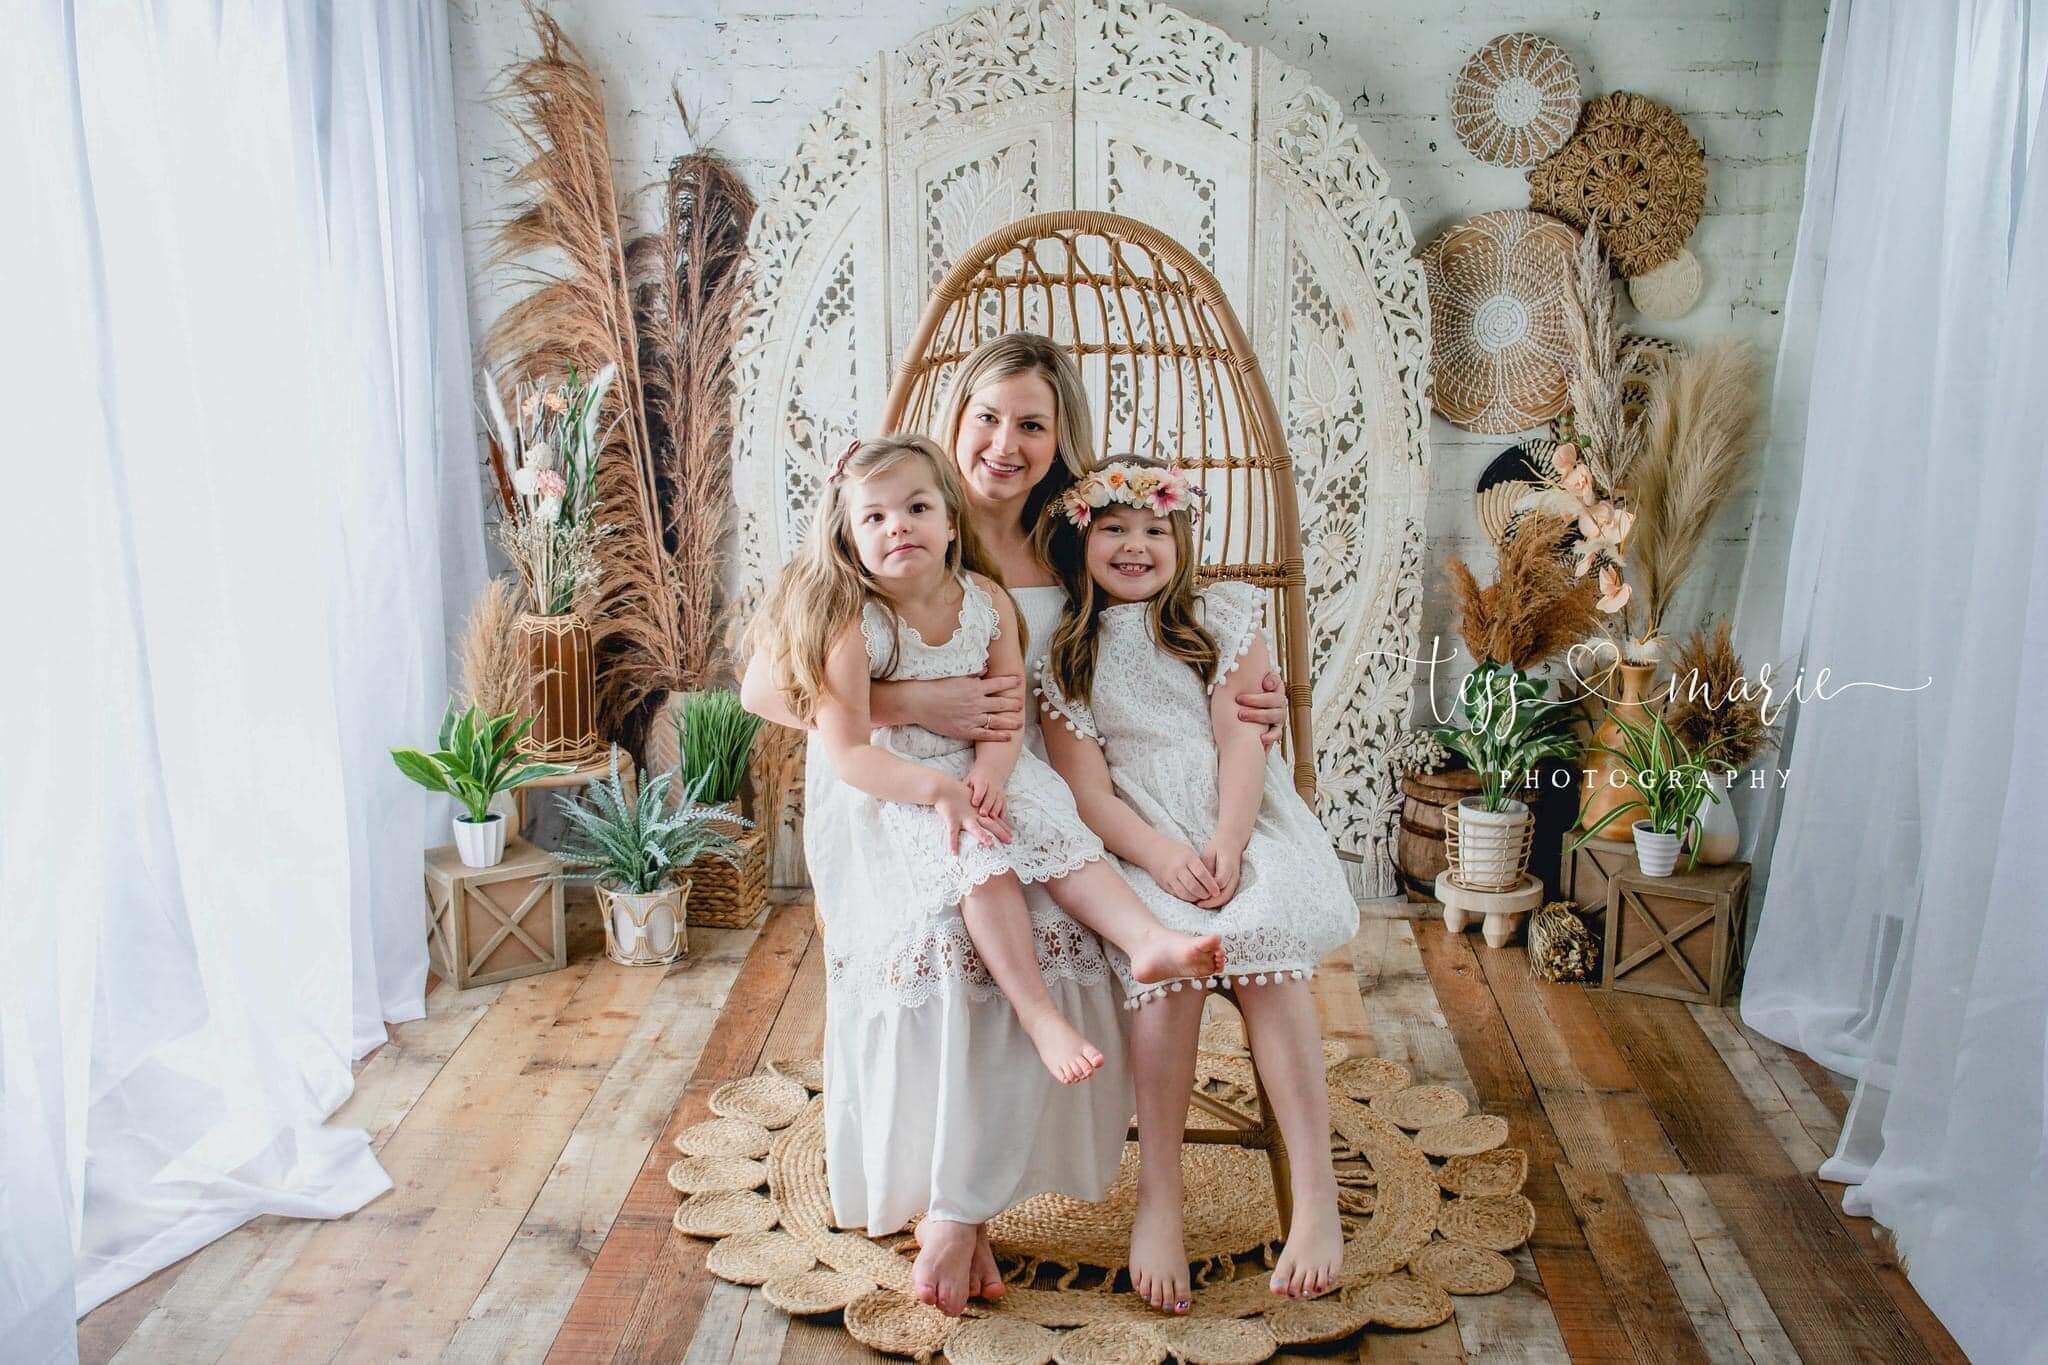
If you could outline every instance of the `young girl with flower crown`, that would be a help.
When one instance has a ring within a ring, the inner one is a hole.
[[[828,958],[828,1029],[827,1062],[828,1179],[841,1222],[881,1234],[929,1205],[928,1223],[976,1224],[996,1210],[950,1208],[945,1173],[907,1171],[886,1157],[891,1144],[929,1148],[934,1165],[963,1159],[964,1134],[925,1134],[933,1115],[908,1101],[916,1086],[870,1075],[848,1085],[833,1073],[832,1057],[868,1053],[850,1035],[870,1030],[898,1037],[909,1025],[896,1012],[923,1000],[964,954],[975,957],[1052,1074],[1068,1085],[1086,1080],[1106,1059],[1056,1008],[1042,975],[1022,884],[1060,879],[1067,913],[1117,947],[1129,978],[1151,982],[1222,972],[1226,961],[1213,931],[1168,929],[1151,915],[1109,863],[1055,772],[1023,748],[1019,731],[999,740],[959,741],[912,724],[874,728],[868,705],[871,679],[962,677],[1023,670],[1018,615],[964,516],[964,497],[953,463],[922,436],[893,436],[849,445],[830,476],[803,547],[778,578],[743,647],[772,661],[776,687],[817,731],[840,780],[864,795],[851,812],[862,860],[857,888],[840,887],[824,929]],[[918,1260],[919,1295],[957,1314],[967,1292],[963,1268],[942,1237]],[[907,1060],[941,1072],[961,1059],[936,1056]]]
[[[1220,934],[1229,972],[1189,973],[1174,981],[1143,980],[1112,954],[1134,1018],[1129,1041],[1137,1094],[1141,1159],[1130,1269],[1135,1290],[1158,1308],[1184,1312],[1191,1290],[1182,1236],[1181,1146],[1205,988],[1233,988],[1260,1075],[1292,1159],[1293,1226],[1270,1283],[1275,1293],[1308,1298],[1334,1288],[1342,1259],[1319,1026],[1307,979],[1323,956],[1356,933],[1358,911],[1326,833],[1297,793],[1277,752],[1270,756],[1220,684],[1239,667],[1262,676],[1269,658],[1260,630],[1261,589],[1229,580],[1197,588],[1194,524],[1202,493],[1181,470],[1153,461],[1127,458],[1100,467],[1046,508],[1037,529],[1046,559],[1066,581],[1070,602],[1037,677],[1048,758],[1065,779],[1087,824],[1120,859],[1138,896],[1159,921],[1179,930]]]

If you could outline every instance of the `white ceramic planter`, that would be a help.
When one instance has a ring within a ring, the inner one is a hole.
[[[1473,889],[1509,889],[1520,883],[1530,852],[1531,812],[1525,803],[1509,798],[1501,811],[1486,811],[1482,797],[1468,797],[1457,803],[1457,853],[1454,871],[1459,882]]]
[[[1680,836],[1675,833],[1657,833],[1647,821],[1635,821],[1632,826],[1636,855],[1640,871],[1646,876],[1665,877],[1673,875],[1680,849]]]
[[[1732,861],[1737,853],[1740,840],[1740,829],[1729,794],[1731,776],[1725,773],[1714,773],[1707,777],[1707,785],[1721,799],[1704,801],[1701,809],[1691,827],[1691,841],[1697,849],[1697,862],[1702,865],[1721,865]]]
[[[690,887],[688,881],[642,894],[621,892],[599,882],[597,892],[604,919],[607,957],[627,965],[665,965],[679,960],[687,951],[685,910]]]
[[[496,866],[504,858],[508,821],[503,815],[494,813],[484,822],[473,822],[461,815],[452,820],[455,844],[462,862],[469,867],[482,868]]]

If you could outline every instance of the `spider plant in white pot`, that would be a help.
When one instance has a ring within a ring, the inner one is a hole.
[[[527,782],[569,771],[563,765],[528,762],[516,749],[534,722],[530,717],[521,721],[512,713],[491,717],[474,704],[458,713],[452,700],[445,710],[434,753],[404,748],[389,751],[400,772],[426,789],[456,797],[465,810],[452,821],[455,846],[465,866],[493,867],[503,859],[507,830],[507,816],[491,809],[494,798]]]
[[[664,965],[687,953],[685,913],[690,887],[687,870],[699,857],[711,856],[734,862],[741,848],[724,826],[750,824],[725,806],[701,803],[702,781],[670,803],[675,772],[658,773],[631,795],[625,792],[615,763],[611,776],[592,784],[585,799],[562,798],[561,806],[569,825],[569,842],[557,852],[570,877],[594,881],[604,923],[607,956],[626,965]]]
[[[1730,740],[1719,735],[1693,752],[1659,715],[1653,712],[1646,727],[1609,716],[1622,736],[1617,749],[1595,743],[1588,750],[1603,752],[1626,764],[1637,788],[1628,800],[1607,813],[1573,842],[1566,854],[1576,850],[1625,813],[1638,812],[1632,826],[1638,867],[1646,876],[1665,877],[1674,873],[1682,839],[1692,827],[1703,802],[1721,800],[1709,777],[1728,771],[1728,764],[1708,756]],[[1698,845],[1695,839],[1687,871],[1697,864]]]
[[[1512,796],[1546,758],[1575,758],[1581,745],[1571,728],[1578,710],[1569,702],[1546,700],[1549,682],[1490,659],[1471,671],[1461,688],[1467,718],[1465,726],[1447,726],[1435,732],[1440,742],[1464,758],[1481,777],[1480,794],[1460,800],[1456,808],[1456,856],[1453,870],[1459,883],[1477,890],[1508,890],[1520,883],[1527,867],[1534,818],[1527,804]]]

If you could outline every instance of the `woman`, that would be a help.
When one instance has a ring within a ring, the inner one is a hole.
[[[957,942],[934,942],[930,967],[906,982],[892,1009],[859,1027],[827,1027],[827,1158],[836,1221],[878,1232],[900,1225],[902,1210],[878,1205],[869,1190],[901,1185],[904,1172],[929,1171],[930,1190],[916,1279],[919,1298],[957,1316],[964,1304],[951,1288],[991,1299],[1004,1291],[983,1226],[988,1218],[1034,1195],[1054,1190],[1084,1200],[1100,1199],[1116,1176],[1134,1100],[1122,1048],[1106,1047],[1106,1064],[1082,1085],[1061,1086],[1048,1074],[1014,1015],[965,948],[964,927]],[[988,342],[967,359],[956,378],[934,435],[952,453],[965,488],[968,516],[1006,582],[1026,627],[1026,675],[1043,652],[1064,607],[1065,592],[1031,547],[1040,509],[1094,466],[1088,403],[1078,371],[1065,351],[1045,337],[1014,332]],[[1044,756],[1021,675],[874,683],[869,701],[873,725],[914,724],[963,740],[994,739],[1023,727],[1029,748]],[[1119,988],[1095,939],[1058,908],[1057,888],[1027,887],[1040,969],[1050,994],[1069,1022],[1089,1038],[1118,1039],[1127,1022]],[[854,876],[887,877],[879,859],[852,854],[849,790],[840,784],[813,735],[806,764],[805,852],[831,959],[834,907]],[[918,1131],[893,1131],[886,1142],[863,1140],[855,1115],[877,1108],[875,1091],[885,1086],[896,1113],[915,1108],[932,1116]],[[741,692],[748,710],[784,725],[799,724],[759,657],[749,661]],[[1277,737],[1287,718],[1280,678],[1270,674],[1238,697],[1240,714]],[[856,1007],[829,988],[827,1014]]]

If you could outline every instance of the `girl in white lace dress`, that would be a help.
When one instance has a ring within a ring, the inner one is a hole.
[[[1100,468],[1047,509],[1039,527],[1049,561],[1068,582],[1070,603],[1037,675],[1049,759],[1068,782],[1089,825],[1123,861],[1125,874],[1153,915],[1176,929],[1219,933],[1229,960],[1227,973],[1196,973],[1168,983],[1142,980],[1113,952],[1111,961],[1140,1020],[1131,1033],[1141,1145],[1139,1204],[1131,1261],[1134,1286],[1158,1307],[1184,1302],[1189,1292],[1181,1232],[1180,1146],[1205,988],[1234,987],[1255,1059],[1292,1157],[1294,1223],[1272,1280],[1275,1293],[1312,1297],[1333,1287],[1342,1256],[1317,1018],[1307,980],[1322,957],[1357,932],[1357,908],[1326,833],[1294,788],[1278,753],[1268,754],[1221,685],[1239,667],[1263,674],[1269,657],[1260,630],[1261,589],[1236,581],[1196,588],[1193,522],[1200,493],[1177,469],[1130,458]]]
[[[1021,1026],[1049,1072],[1069,1086],[1087,1079],[1107,1058],[1067,1020],[1041,969],[1048,949],[1081,957],[1095,948],[1065,916],[1039,915],[1026,906],[1022,885],[1059,879],[1067,912],[1117,946],[1126,971],[1153,981],[1224,969],[1215,934],[1171,931],[1154,919],[1104,857],[1059,778],[1014,735],[1004,741],[961,742],[914,725],[872,727],[867,698],[870,679],[957,677],[1023,669],[1016,608],[987,572],[951,463],[924,437],[895,437],[851,445],[831,476],[804,548],[780,576],[747,644],[773,661],[777,687],[816,728],[834,771],[853,797],[807,819],[806,846],[857,849],[854,860],[814,860],[813,879],[841,876],[824,923],[828,969],[827,1107],[828,1177],[839,1222],[885,1233],[924,1209],[932,1220],[975,1225],[1036,1189],[982,1188],[980,1144],[1029,1142],[1051,1112],[1016,1114],[1017,1126],[946,1132],[954,1116],[928,1103],[933,1079],[1003,1053],[1004,1026]],[[986,997],[1002,992],[1015,1019],[938,1034],[930,1057],[895,1045],[928,1002],[945,1009],[962,979]],[[1005,1075],[981,1076],[991,1113],[1001,1113]],[[947,1284],[933,1283],[934,1301],[958,1311]]]

